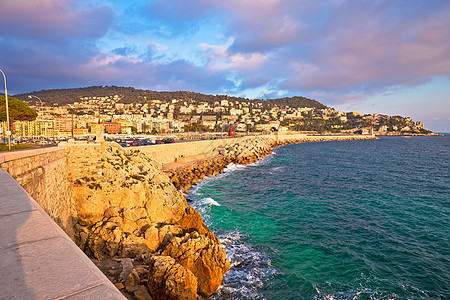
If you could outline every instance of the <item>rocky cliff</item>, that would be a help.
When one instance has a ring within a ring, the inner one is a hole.
[[[221,283],[223,276],[230,267],[224,250],[218,240],[204,224],[199,213],[187,205],[185,198],[175,187],[167,176],[157,169],[151,159],[138,151],[127,152],[115,143],[104,143],[98,156],[74,164],[69,170],[72,189],[72,198],[77,214],[78,222],[75,229],[75,241],[90,257],[94,258],[102,270],[102,261],[119,262],[120,276],[109,276],[129,298],[145,299],[150,296],[154,299],[196,299],[198,295],[208,296],[215,292]],[[87,154],[75,147],[67,153],[69,161],[77,161],[77,157],[82,157]]]

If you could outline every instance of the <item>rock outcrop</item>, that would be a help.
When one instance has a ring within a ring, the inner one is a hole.
[[[187,205],[183,196],[159,170],[149,158],[138,152],[127,152],[116,143],[108,143],[107,147],[98,155],[98,161],[92,164],[97,170],[91,175],[77,178],[73,178],[72,197],[77,211],[78,223],[89,226],[103,219],[104,213],[110,207],[133,209],[138,208],[144,209],[147,216],[151,216],[153,222],[175,222],[180,219]]]
[[[150,279],[147,286],[149,291],[151,291],[151,295],[155,300],[190,299],[197,299],[197,292],[198,288],[197,277],[188,269],[179,264],[172,257],[164,256],[152,256],[147,261],[149,268],[149,277]]]
[[[181,237],[176,237],[170,240],[170,242],[161,253],[161,255],[173,257],[177,263],[190,270],[198,278],[198,290],[200,294],[205,296],[210,295],[215,292],[221,283],[224,272],[229,271],[230,264],[222,247],[209,238],[202,236],[196,231]]]
[[[215,236],[204,224],[200,215],[194,208],[188,206],[185,198],[174,186],[168,177],[156,168],[148,157],[138,152],[128,153],[118,145],[107,143],[99,163],[101,167],[98,175],[87,178],[73,178],[73,199],[78,215],[75,239],[80,248],[91,257],[99,261],[107,261],[113,259],[127,261],[127,264],[121,264],[121,274],[110,278],[122,292],[133,299],[144,299],[148,296],[154,299],[196,299],[198,295],[208,296],[216,291],[230,266],[224,250]]]

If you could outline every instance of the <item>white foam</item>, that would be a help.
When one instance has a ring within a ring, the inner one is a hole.
[[[240,170],[244,169],[246,166],[247,165],[242,165],[231,163],[224,169],[224,173],[229,173],[233,171]]]
[[[222,206],[219,203],[212,198],[208,197],[209,198],[205,198],[201,199],[202,202],[207,205],[212,206]]]
[[[252,245],[246,242],[247,235],[237,230],[230,231],[215,233],[219,239],[226,252],[231,265],[230,269],[225,275],[223,279],[223,287],[214,294],[210,299],[227,299],[231,297],[231,299],[264,299],[260,290],[264,285],[264,283],[272,277],[277,272],[271,264],[271,261],[267,254],[258,250]]]

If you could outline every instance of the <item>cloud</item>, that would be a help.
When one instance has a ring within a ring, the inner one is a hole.
[[[205,68],[212,70],[228,70],[232,76],[239,77],[240,88],[246,88],[245,82],[258,82],[263,90],[265,85],[278,81],[280,90],[288,90],[291,94],[327,92],[336,101],[349,98],[357,100],[399,85],[412,86],[426,82],[434,76],[450,76],[450,39],[448,35],[450,8],[449,2],[434,0],[430,2],[416,1],[330,1],[323,3],[308,0],[296,1],[286,0],[258,1],[241,0],[219,1],[191,0],[188,5],[179,0],[168,3],[164,1],[154,1],[151,8],[167,26],[183,24],[197,29],[205,18],[218,17],[225,25],[224,36],[233,42],[217,46],[201,43],[203,52],[209,54]],[[355,93],[362,96],[347,97]],[[170,18],[179,20],[171,23]],[[189,34],[189,30],[180,32]]]
[[[110,25],[112,20],[112,12],[107,6],[96,6],[84,2],[72,0],[15,0],[13,1],[0,1],[0,10],[3,16],[0,19],[0,36],[4,37],[19,38],[24,38],[43,41],[57,41],[75,39],[88,39],[102,36],[106,32]]]
[[[238,73],[245,73],[256,72],[260,68],[262,64],[268,60],[268,56],[257,52],[253,53],[229,53],[229,45],[211,45],[204,43],[199,44],[199,46],[206,55],[208,60],[207,67],[212,70],[232,70]]]
[[[388,92],[396,93],[395,87],[418,85],[438,76],[450,77],[450,40],[448,30],[450,26],[450,3],[444,0],[362,1],[331,0],[327,1],[303,0],[245,0],[213,1],[209,0],[137,1],[14,0],[0,2],[0,9],[5,17],[0,20],[0,67],[7,72],[11,89],[18,92],[36,88],[81,86],[89,83],[127,85],[145,88],[173,90],[182,89],[211,93],[229,92],[235,95],[252,96],[305,95],[330,104],[360,102],[371,95]]]
[[[418,11],[411,12],[399,11],[400,7],[394,7],[389,3],[378,0],[377,5],[365,3],[348,2],[335,9],[326,21],[326,25],[321,31],[320,37],[323,41],[318,41],[313,37],[310,43],[314,44],[314,55],[309,56],[305,59],[298,59],[295,54],[301,52],[301,46],[294,46],[286,57],[287,69],[286,80],[281,83],[281,87],[286,89],[313,90],[320,90],[340,92],[346,92],[350,90],[363,90],[368,94],[381,91],[391,86],[402,85],[415,85],[428,81],[432,76],[445,75],[450,75],[450,40],[448,36],[450,6],[443,7],[439,12],[426,11],[421,13],[422,6],[415,7]]]

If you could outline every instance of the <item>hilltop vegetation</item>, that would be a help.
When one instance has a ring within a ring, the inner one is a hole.
[[[171,101],[172,99],[187,100],[192,100],[212,104],[217,101],[226,100],[235,102],[246,101],[251,101],[257,103],[261,103],[265,106],[270,107],[276,105],[283,107],[287,105],[291,107],[308,107],[321,109],[327,106],[315,100],[304,97],[297,96],[265,100],[258,99],[252,100],[246,98],[223,95],[210,95],[185,91],[175,91],[171,92],[167,91],[160,92],[156,91],[137,89],[130,87],[106,86],[90,86],[92,87],[61,89],[56,89],[37,91],[16,95],[14,96],[23,101],[35,101],[28,98],[30,94],[38,96],[46,103],[58,103],[58,105],[71,104],[78,101],[83,97],[102,97],[114,95],[119,95],[122,103],[145,103],[151,100]]]
[[[36,111],[29,107],[27,103],[19,100],[13,97],[8,97],[9,115],[11,123],[15,121],[33,121],[36,119],[37,115]],[[0,94],[0,121],[2,122],[6,121],[6,111],[5,96]]]

